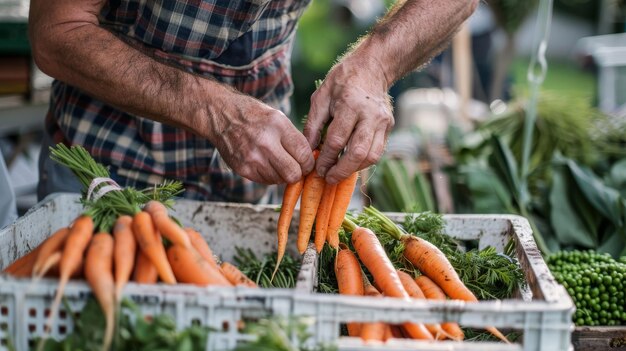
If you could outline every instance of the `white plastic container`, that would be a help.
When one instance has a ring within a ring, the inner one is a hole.
[[[556,283],[536,247],[527,220],[516,216],[486,215],[446,215],[445,233],[461,240],[479,240],[479,247],[493,246],[500,252],[511,237],[517,242],[517,256],[528,280],[528,290],[520,291],[516,300],[490,301],[476,303],[423,301],[409,302],[390,298],[376,299],[311,293],[317,282],[317,261],[312,247],[306,252],[295,289],[204,288],[182,285],[170,286],[129,284],[124,293],[137,302],[145,314],[169,313],[181,328],[197,322],[217,330],[209,335],[208,351],[231,349],[240,341],[250,337],[238,333],[234,326],[240,321],[275,315],[309,317],[312,343],[338,343],[340,350],[528,350],[563,351],[571,349],[570,334],[573,328],[571,321],[574,305],[563,287]],[[275,250],[275,232],[278,215],[275,207],[189,201],[181,200],[175,206],[177,217],[187,224],[191,224],[204,235],[214,251],[227,261],[231,261],[235,246],[248,247],[260,254]],[[359,339],[339,337],[341,323],[352,321],[377,321],[396,323],[407,321],[438,322],[455,321],[464,326],[482,327],[493,326],[503,329],[515,329],[524,332],[523,343],[514,345],[478,342],[441,342],[431,343],[395,340],[383,345],[363,345]],[[18,350],[26,350],[30,341],[43,330],[45,310],[49,307],[57,283],[53,280],[45,280],[35,286],[27,280],[18,280],[0,275],[0,350],[5,350],[9,337]],[[12,225],[0,231],[0,267],[4,268],[14,260],[34,248],[52,231],[67,225],[78,215],[80,208],[75,195],[62,194],[50,197]],[[66,295],[73,310],[81,309],[89,293],[88,287],[82,282],[72,282],[67,286]],[[52,332],[53,337],[60,337],[72,329],[71,321],[65,316]],[[297,212],[292,224],[290,239],[295,239]],[[395,220],[401,220],[404,214],[389,214]],[[295,247],[290,240],[289,251],[294,253]]]

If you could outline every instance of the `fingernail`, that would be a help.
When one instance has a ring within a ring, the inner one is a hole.
[[[318,173],[319,176],[324,177],[327,171],[327,168],[323,167],[317,169]]]
[[[333,185],[337,183],[337,179],[333,177],[330,177],[326,179],[326,183],[327,183],[331,185]]]

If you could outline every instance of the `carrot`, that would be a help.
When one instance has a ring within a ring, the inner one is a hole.
[[[337,280],[339,293],[343,295],[353,295],[362,296],[364,292],[363,280],[361,276],[361,267],[355,255],[342,244],[341,248],[338,252],[335,258],[335,273]],[[347,323],[347,327],[349,336],[356,336],[360,335],[361,323]]]
[[[360,260],[367,268],[373,276],[376,283],[381,289],[385,296],[396,297],[407,299],[410,297],[403,287],[397,272],[391,263],[377,237],[370,229],[356,226],[353,230],[351,240]]]
[[[416,277],[415,281],[421,289],[427,299],[438,300],[446,300],[446,296],[444,292],[429,278],[423,275]],[[442,323],[441,326],[451,337],[454,341],[455,340],[459,341],[464,339],[464,334],[462,330],[457,323],[452,323],[448,322],[446,323]]]
[[[400,280],[403,286],[409,295],[411,297],[415,299],[425,299],[425,295],[420,288],[409,274],[405,272],[398,270],[397,272]]]
[[[176,284],[176,279],[167,258],[164,247],[154,227],[151,215],[144,211],[140,211],[133,217],[132,226],[132,230],[135,236],[137,242],[143,253],[148,257],[155,267],[162,281],[168,284]]]
[[[140,249],[137,253],[137,257],[133,274],[133,280],[138,283],[143,284],[153,284],[157,282],[158,278],[158,272],[155,267],[150,260]]]
[[[361,323],[361,333],[360,335],[363,340],[367,342],[376,341],[383,341],[385,332],[387,325],[382,322],[373,322],[369,323]],[[381,298],[382,296],[378,290],[362,275],[362,283],[364,286],[364,295],[374,297]]]
[[[217,268],[219,266],[216,261],[212,251],[208,244],[205,240],[200,233],[192,228],[188,227],[184,229],[187,233],[191,242],[192,247],[196,249],[196,250],[208,263]]]
[[[60,262],[62,256],[62,252],[63,251],[59,250],[48,256],[48,259],[46,259],[38,274],[34,277],[35,281],[39,279],[45,275],[54,268],[59,268],[57,267]],[[56,272],[52,272],[50,273],[54,273]]]
[[[465,286],[452,266],[443,253],[436,246],[425,240],[409,235],[403,235],[402,240],[405,247],[403,254],[414,266],[431,279],[452,299],[474,302],[478,301],[474,294]],[[504,335],[494,327],[484,328],[506,343],[510,343]]]
[[[59,272],[60,278],[56,294],[50,309],[50,313],[44,329],[44,333],[38,346],[38,350],[41,350],[44,344],[51,327],[52,322],[56,315],[63,295],[64,289],[70,277],[76,270],[80,268],[83,258],[84,253],[93,235],[93,231],[94,227],[92,218],[87,215],[80,215],[74,222],[67,235],[61,259],[59,263]]]
[[[63,227],[58,230],[46,239],[39,247],[39,253],[33,267],[33,275],[43,275],[40,271],[46,260],[52,253],[61,249],[66,239],[69,232],[69,228]]]
[[[411,298],[418,299],[425,299],[425,295],[417,284],[414,280],[408,273],[398,270],[398,274],[401,281],[405,289]],[[448,337],[453,338],[442,329],[441,325],[435,323],[433,324],[425,324],[426,327],[431,334],[438,340],[442,340]]]
[[[100,305],[105,316],[106,325],[102,349],[104,351],[109,350],[113,336],[114,329],[115,307],[115,284],[113,276],[113,269],[114,239],[110,234],[102,232],[94,236],[87,252],[85,264],[85,276],[94,294]]]
[[[347,219],[344,223],[348,223],[352,230],[352,243],[357,252],[360,260],[368,269],[381,289],[385,296],[409,299],[409,295],[404,288],[396,271],[375,234],[370,229],[359,227]],[[422,323],[407,323],[403,324],[404,329],[412,338],[432,340],[432,336]]]
[[[236,286],[240,285],[249,287],[254,288],[258,288],[258,286],[255,282],[250,279],[235,266],[227,262],[222,262],[221,269],[224,275],[228,281],[232,284]]]
[[[33,250],[14,261],[13,263],[3,270],[4,273],[8,273],[16,277],[27,277],[31,275],[38,255],[40,251],[41,246],[38,246]]]
[[[329,245],[334,248],[337,248],[339,243],[339,238],[338,234],[346,212],[349,206],[358,176],[357,171],[347,178],[338,183],[336,189],[332,207],[329,217],[328,223],[327,238]]]
[[[148,202],[144,208],[144,210],[150,214],[153,222],[160,234],[174,244],[188,248],[192,245],[186,232],[173,220],[169,216],[167,208],[160,202],[152,200]]]
[[[391,325],[387,324],[386,326],[385,324],[385,328],[383,336],[383,341],[385,341],[385,342],[393,337],[391,329]]]
[[[137,244],[132,229],[132,217],[125,215],[117,219],[113,229],[114,242],[114,265],[115,269],[114,273],[115,281],[115,296],[117,301],[119,302],[121,298],[123,289],[129,280],[132,273],[137,249]]]
[[[304,178],[298,181],[298,182],[287,185],[283,197],[281,209],[277,225],[277,260],[275,268],[272,274],[271,280],[272,280],[284,256],[286,249],[289,228],[290,226],[294,210],[298,200],[301,194],[304,182]]]
[[[315,222],[315,243],[316,251],[320,253],[327,238],[328,224],[332,207],[336,192],[337,184],[326,184],[325,183],[321,201],[319,205]]]
[[[38,279],[44,276],[49,277],[59,277],[59,264],[63,253],[62,249],[52,254],[51,254],[43,267],[41,271],[40,276],[36,276],[35,279]],[[70,279],[84,279],[83,269],[84,265],[84,259],[77,269],[73,273],[70,277]]]
[[[297,247],[300,254],[303,254],[307,247],[319,205],[321,201],[324,189],[325,180],[318,175],[316,171],[312,171],[305,177],[300,205],[300,215],[297,242]],[[316,152],[313,156],[317,157]]]
[[[211,285],[232,286],[232,284],[224,277],[220,271],[213,267],[207,262],[194,250],[178,245],[173,245],[167,249],[167,257],[176,277],[180,282],[199,285]]]

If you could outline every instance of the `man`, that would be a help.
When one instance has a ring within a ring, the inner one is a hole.
[[[147,0],[31,0],[29,29],[35,61],[42,70],[55,78],[47,121],[47,131],[52,141],[83,145],[97,160],[109,166],[113,178],[121,184],[142,187],[170,178],[183,181],[186,188],[185,197],[208,200],[256,202],[264,193],[263,184],[292,183],[314,169],[330,183],[336,183],[350,174],[377,162],[384,150],[385,142],[394,122],[386,91],[396,80],[425,62],[444,47],[457,28],[475,9],[477,0],[455,0],[446,1],[414,0],[401,1],[356,45],[330,71],[321,87],[313,95],[304,134],[299,133],[286,116],[289,112],[288,99],[291,92],[290,57],[296,23],[309,1],[287,0],[189,0],[183,1]],[[68,181],[47,158],[44,151],[41,166],[40,195],[66,189]],[[313,159],[311,150],[317,147],[324,124],[331,120],[317,163]]]

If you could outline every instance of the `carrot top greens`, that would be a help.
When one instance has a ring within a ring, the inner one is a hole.
[[[168,206],[172,205],[172,198],[183,191],[182,183],[175,181],[166,181],[162,184],[141,190],[126,186],[118,191],[110,191],[96,199],[87,199],[87,191],[95,178],[110,178],[110,173],[104,165],[97,163],[87,151],[82,146],[74,146],[68,147],[60,143],[50,149],[51,159],[69,168],[83,185],[81,201],[86,209],[85,213],[93,218],[95,230],[109,232],[117,218],[122,215],[133,215],[140,211],[143,205],[152,200],[156,200]],[[99,190],[106,184],[101,184],[93,190]]]
[[[378,237],[395,267],[416,275],[422,274],[403,256],[404,245],[401,239],[405,236],[411,235],[427,241],[439,248],[446,256],[465,285],[480,299],[501,299],[510,298],[517,289],[525,283],[523,273],[514,255],[514,242],[512,241],[507,245],[503,253],[499,253],[492,247],[488,247],[481,250],[473,249],[465,252],[463,243],[443,233],[445,223],[441,215],[429,212],[408,214],[402,224],[398,224],[374,207],[370,206],[365,208],[358,216],[347,215],[343,226],[349,231],[357,225],[371,229]],[[336,284],[329,273],[330,269],[324,265],[326,260],[322,259],[320,263],[320,291],[325,292],[334,292],[329,286]]]

